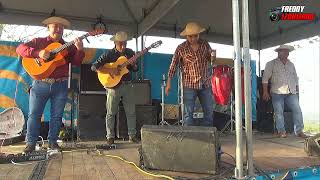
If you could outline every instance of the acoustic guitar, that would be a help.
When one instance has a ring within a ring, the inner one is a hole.
[[[30,76],[37,80],[43,79],[49,77],[52,72],[58,67],[63,65],[67,63],[66,62],[65,57],[66,57],[68,53],[67,48],[74,44],[75,40],[72,41],[64,44],[63,44],[56,42],[50,44],[44,49],[50,51],[50,56],[48,59],[34,58],[23,58],[22,60],[22,64],[24,68]],[[102,30],[98,29],[87,33],[87,34],[80,36],[79,39],[81,40],[89,36],[93,36],[98,35],[104,33],[104,30]]]
[[[131,64],[131,65],[135,64],[139,57],[143,55],[147,52],[152,48],[156,48],[160,46],[163,43],[161,42],[163,41],[159,40],[135,55],[129,59],[128,59],[124,56],[120,56],[117,60],[116,62],[111,63],[107,63],[102,67],[100,68],[118,68],[120,72],[119,75],[116,75],[112,76],[108,73],[102,72],[103,71],[98,71],[97,75],[100,82],[104,87],[109,88],[116,87],[114,86],[118,85],[123,75],[127,74],[130,71],[127,69],[127,65]]]

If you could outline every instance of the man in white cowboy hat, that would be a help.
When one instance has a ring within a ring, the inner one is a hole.
[[[181,32],[180,36],[185,36],[187,40],[178,46],[173,56],[171,64],[169,68],[167,84],[165,91],[167,96],[171,88],[171,80],[175,73],[178,64],[180,64],[182,72],[183,90],[184,114],[185,120],[184,125],[194,125],[193,114],[196,97],[198,96],[204,112],[204,118],[200,125],[205,126],[213,126],[213,106],[214,102],[211,87],[211,75],[210,73],[212,68],[208,68],[210,64],[212,59],[215,59],[215,50],[212,50],[208,42],[204,40],[199,38],[199,34],[206,30],[195,22],[191,22],[186,25],[185,29]]]
[[[106,88],[107,92],[107,100],[106,107],[107,111],[106,118],[107,144],[111,145],[114,144],[115,134],[114,130],[115,120],[115,116],[118,111],[118,106],[121,98],[125,110],[127,121],[129,140],[131,142],[137,143],[138,141],[136,134],[136,116],[135,105],[132,98],[134,97],[131,81],[131,76],[129,72],[122,77],[121,81],[118,85],[113,88]],[[115,47],[102,55],[98,59],[90,68],[94,71],[102,71],[111,75],[119,75],[119,69],[115,68],[108,68],[102,67],[107,63],[116,62],[120,56],[124,56],[129,59],[135,55],[133,50],[126,47],[128,39],[128,33],[121,31],[119,31],[109,40],[114,41]],[[135,72],[139,69],[136,64],[134,65],[128,65],[128,70]]]
[[[48,78],[39,80],[34,80],[30,90],[29,105],[29,112],[27,124],[27,129],[26,140],[27,144],[24,150],[26,153],[34,151],[40,132],[40,119],[43,113],[45,105],[50,98],[51,105],[51,115],[49,125],[49,132],[48,136],[49,146],[50,149],[60,149],[57,143],[58,136],[62,123],[62,118],[67,98],[67,94],[68,64],[66,64],[56,68]],[[23,57],[48,59],[50,56],[50,52],[44,49],[51,43],[57,42],[64,44],[65,42],[62,38],[64,28],[70,27],[70,22],[62,17],[49,17],[42,22],[48,27],[49,36],[42,38],[34,38],[29,42],[21,44],[17,47],[16,52]],[[72,62],[75,65],[81,65],[84,55],[82,40],[76,39],[74,45],[67,49],[68,54],[65,59]]]
[[[274,50],[279,54],[277,58],[267,63],[264,72],[262,81],[263,89],[263,99],[267,101],[272,98],[272,102],[274,111],[274,115],[277,129],[279,137],[285,138],[287,136],[284,124],[284,118],[283,114],[284,110],[284,102],[292,112],[292,118],[294,125],[294,130],[295,134],[299,137],[306,138],[307,136],[303,132],[304,127],[302,114],[298,98],[298,77],[295,68],[294,64],[288,59],[289,53],[294,50],[294,47],[289,45],[281,45]],[[271,78],[271,97],[268,91],[268,82]]]

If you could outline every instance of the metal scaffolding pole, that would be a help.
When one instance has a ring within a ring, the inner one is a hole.
[[[232,0],[233,23],[233,40],[235,53],[234,68],[234,74],[235,96],[235,110],[236,132],[236,161],[235,174],[235,178],[240,179],[244,178],[243,177],[243,155],[242,134],[242,117],[241,90],[241,74],[240,76],[241,68],[241,56],[240,41],[239,8],[239,0]]]
[[[139,78],[142,79],[144,79],[144,56],[141,56],[140,59],[140,65],[141,71],[140,69],[141,75]],[[142,52],[145,47],[144,36],[144,35],[142,35],[141,38],[141,50]]]
[[[138,37],[135,38],[136,44],[136,49],[135,53],[138,53],[139,49],[138,50],[139,42]],[[134,72],[135,78],[136,79],[138,79],[138,72]]]
[[[261,50],[258,50],[258,56],[259,56],[257,64],[258,64],[258,76],[261,77]]]
[[[245,105],[245,116],[246,138],[246,147],[247,169],[247,175],[252,176],[254,175],[253,164],[253,159],[252,138],[252,117],[251,96],[251,71],[250,62],[251,58],[249,50],[250,50],[249,31],[249,26],[248,5],[248,0],[242,0],[242,18],[243,48],[243,52],[242,56],[244,63],[244,83]]]
[[[184,92],[183,83],[182,66],[183,65],[179,64],[178,81],[178,96],[179,100],[178,101],[180,106],[181,116],[180,122],[183,127],[185,122],[184,115],[184,102],[183,97],[184,99],[183,90]]]

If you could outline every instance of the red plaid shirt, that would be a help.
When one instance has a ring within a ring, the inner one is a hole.
[[[205,87],[209,87],[211,83],[210,79],[211,73],[210,75],[211,67],[210,69],[211,50],[212,50],[208,42],[200,39],[199,42],[199,46],[198,51],[194,52],[189,42],[187,40],[178,46],[172,58],[172,61],[169,70],[168,75],[171,79],[174,75],[178,64],[181,63],[182,72],[182,76],[183,86],[188,88],[197,89],[201,89],[203,84]]]

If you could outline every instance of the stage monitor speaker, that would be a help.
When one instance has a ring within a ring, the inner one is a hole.
[[[142,162],[145,167],[151,169],[190,172],[201,173],[216,174],[218,166],[220,144],[217,131],[215,127],[187,126],[166,126],[144,125],[141,130],[141,152]]]
[[[140,139],[141,135],[140,131],[142,126],[145,125],[156,125],[158,122],[158,118],[157,107],[152,105],[136,105],[136,129],[137,131],[136,136]],[[118,138],[126,139],[128,137],[127,122],[125,111],[123,106],[119,106],[119,110],[117,115],[116,128],[116,134]]]
[[[83,95],[79,95],[79,115],[77,125],[77,138],[79,141],[92,140],[105,140],[106,136],[105,115],[106,117],[106,95],[85,95],[81,94]]]

